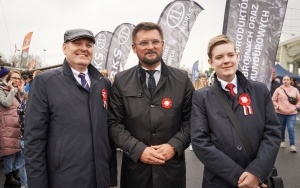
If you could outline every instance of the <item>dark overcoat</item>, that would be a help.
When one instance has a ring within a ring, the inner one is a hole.
[[[106,90],[109,97],[110,85],[97,70],[91,65],[87,66],[91,81],[90,91],[86,91],[76,80],[70,67],[66,59],[62,68],[48,71],[35,77],[31,87],[25,120],[25,151],[26,167],[28,179],[28,184],[30,188],[107,188],[111,186],[110,182],[115,185],[117,180],[115,151],[110,143],[108,134],[107,111],[104,107],[104,101],[102,95],[102,91]]]
[[[175,68],[169,67],[162,63],[161,70],[161,76],[152,98],[145,83],[145,73],[139,65],[117,74],[112,88],[112,94],[109,115],[109,130],[112,140],[124,151],[121,175],[121,188],[184,188],[186,183],[186,174],[184,150],[189,146],[190,140],[189,132],[190,126],[191,97],[194,90],[193,86],[186,72]],[[175,148],[176,152],[175,156],[163,165],[151,165],[141,162],[139,158],[144,150],[147,146],[163,144],[168,143]]]
[[[194,92],[191,117],[191,138],[193,149],[197,157],[201,160],[205,167],[203,177],[203,188],[232,188],[236,187],[239,178],[245,170],[258,177],[261,181],[265,181],[274,165],[280,142],[280,125],[276,115],[268,89],[263,83],[253,81],[249,81],[243,76],[241,72],[237,71],[238,89],[237,96],[230,103],[235,114],[244,132],[249,138],[251,147],[256,155],[251,160],[237,132],[233,126],[228,116],[218,98],[209,87]],[[247,94],[251,101],[250,105],[254,114],[245,115],[244,107],[239,102],[239,98],[241,94]],[[221,85],[215,76],[215,84],[221,88]],[[228,99],[225,92],[222,88],[225,98]]]

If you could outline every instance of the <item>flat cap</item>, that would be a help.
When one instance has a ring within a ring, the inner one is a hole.
[[[64,35],[64,43],[68,42],[69,41],[73,41],[78,39],[85,38],[89,39],[94,43],[95,43],[95,39],[94,35],[91,31],[84,29],[74,29],[70,30],[67,30]]]

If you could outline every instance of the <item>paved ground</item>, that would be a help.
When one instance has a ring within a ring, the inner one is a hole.
[[[300,175],[299,177],[300,171],[300,121],[297,121],[297,124],[295,128],[296,136],[296,146],[298,146],[299,153],[295,154],[289,152],[289,148],[281,149],[278,154],[275,166],[276,166],[279,174],[283,179],[284,181],[285,188],[300,188]],[[202,178],[203,165],[196,157],[193,152],[188,149],[186,151],[187,173],[187,188],[201,188]],[[3,166],[0,166],[0,188],[3,188],[4,181]],[[121,161],[121,152],[118,152],[118,160]],[[119,167],[120,169],[120,164]]]

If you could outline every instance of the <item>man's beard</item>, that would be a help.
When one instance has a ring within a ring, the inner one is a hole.
[[[156,64],[161,61],[162,56],[161,56],[155,52],[153,52],[157,55],[156,58],[152,59],[149,59],[145,57],[140,59],[141,62],[147,65],[152,65]]]

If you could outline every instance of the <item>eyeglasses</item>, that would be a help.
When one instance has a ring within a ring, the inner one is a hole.
[[[21,80],[21,78],[15,77],[10,77],[10,79],[15,80]]]
[[[155,38],[155,40],[147,41],[142,41],[138,43],[135,44],[138,45],[139,45],[143,47],[149,46],[149,44],[150,42],[152,46],[157,47],[162,43],[165,41],[156,40]]]

